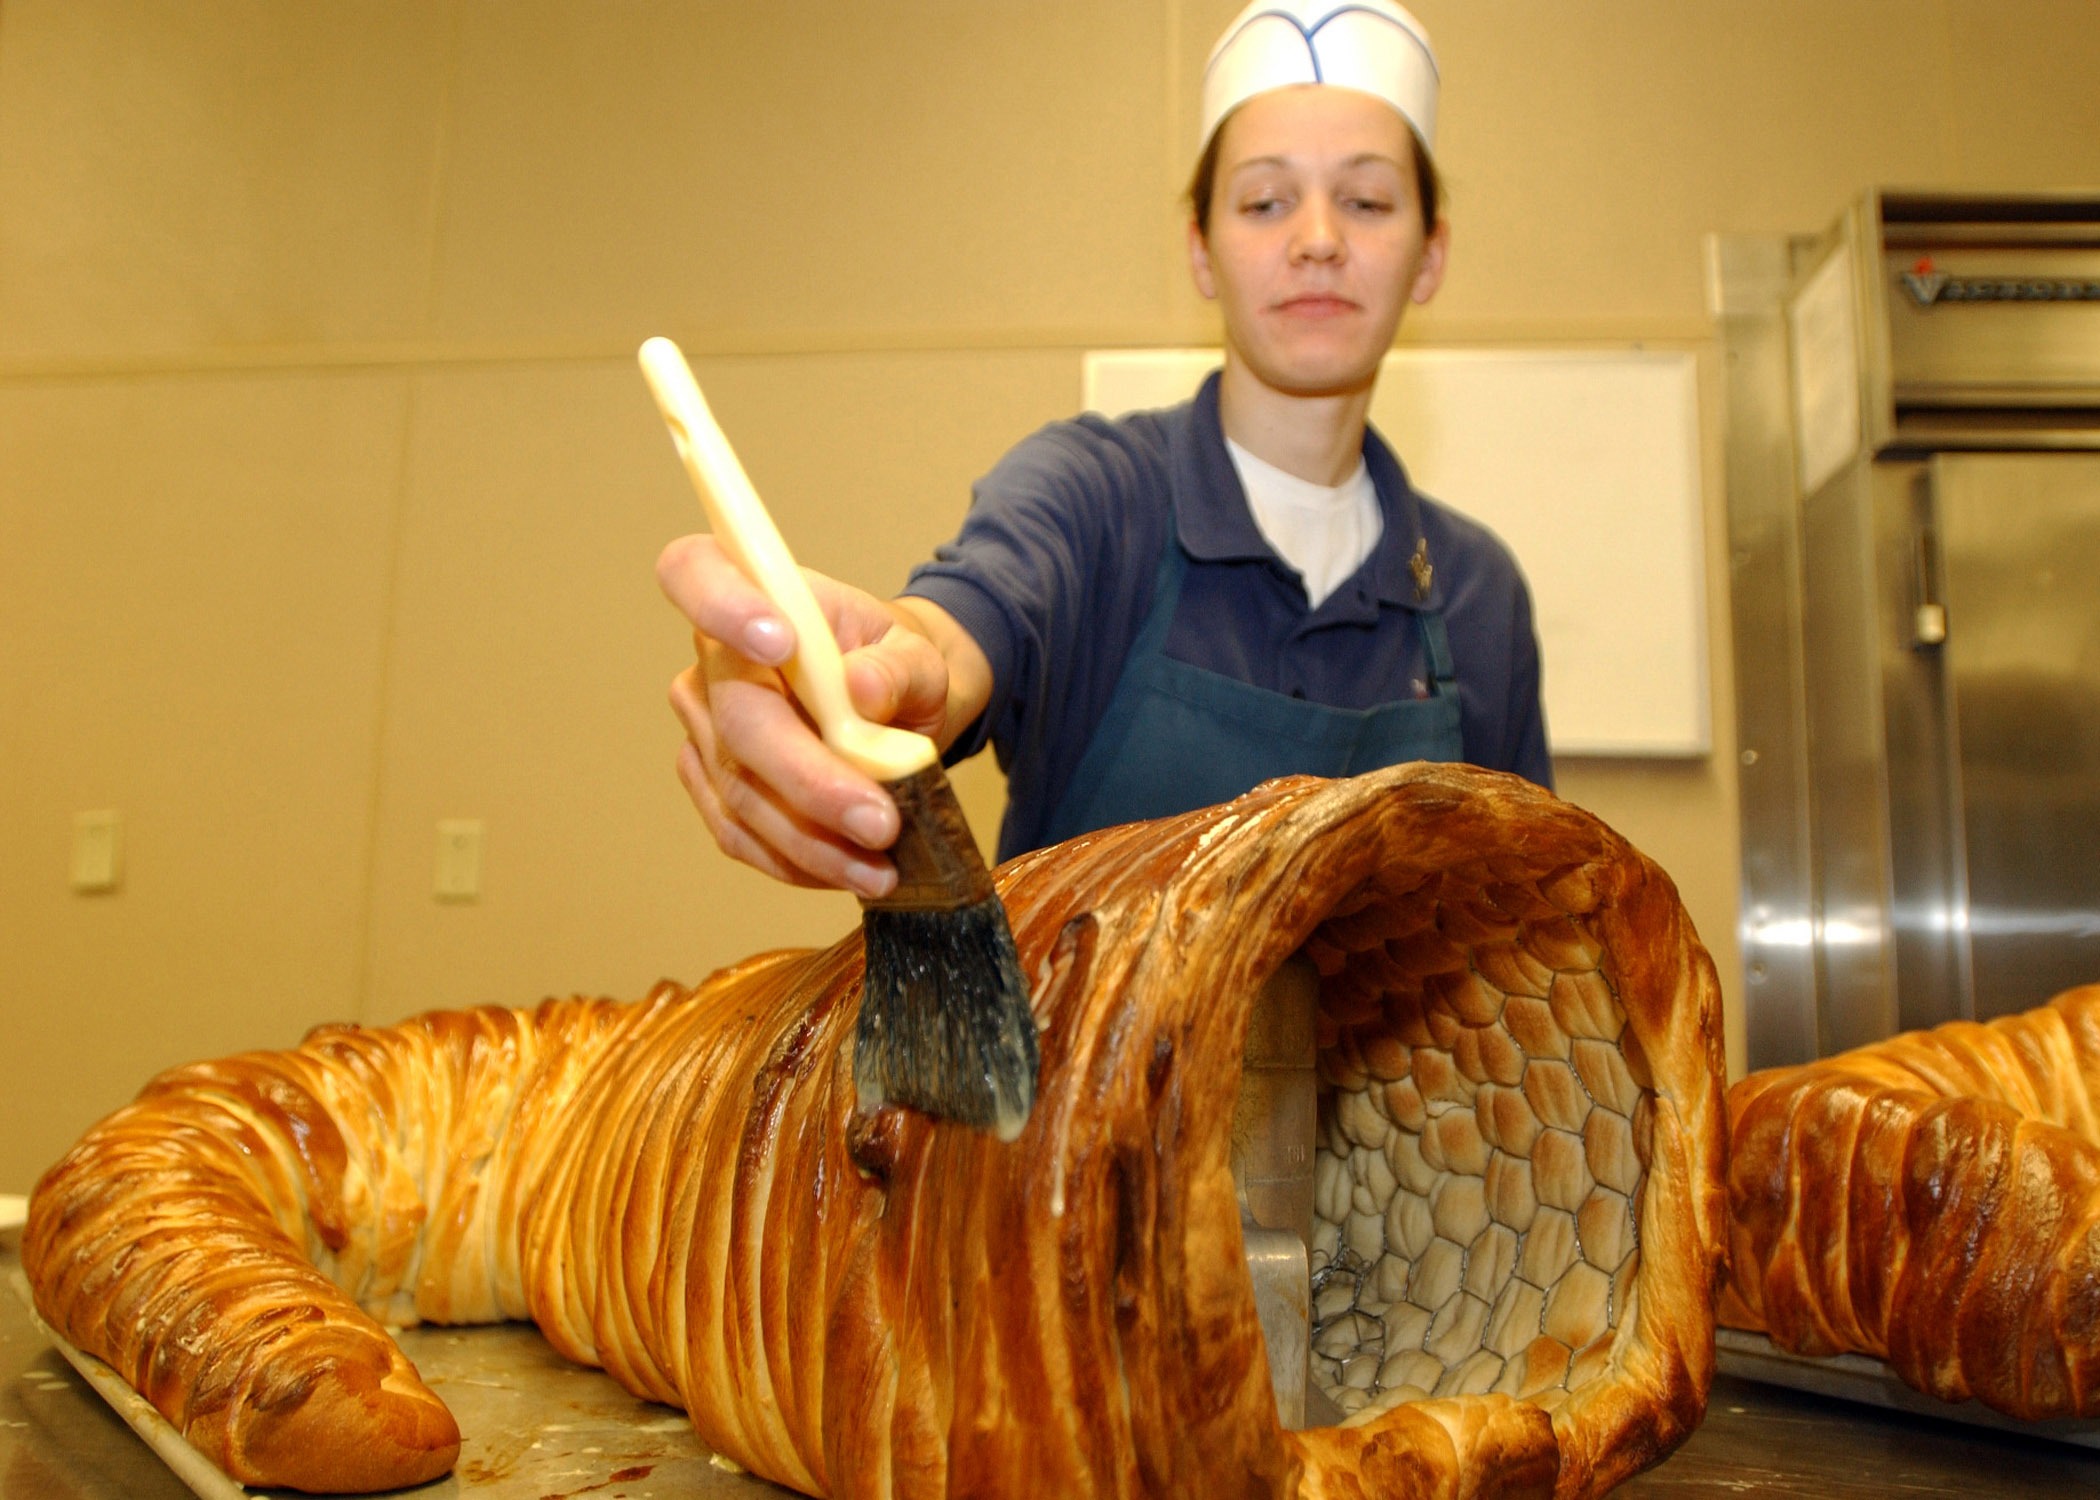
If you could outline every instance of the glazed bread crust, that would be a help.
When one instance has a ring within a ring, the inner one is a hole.
[[[560,1352],[689,1413],[703,1442],[756,1473],[819,1495],[1593,1496],[1667,1452],[1703,1414],[1723,1227],[1719,1006],[1711,968],[1665,876],[1593,818],[1514,778],[1452,766],[1407,766],[1346,782],[1278,781],[1222,808],[1089,836],[1009,864],[999,875],[1041,1027],[1042,1081],[1033,1118],[1013,1145],[898,1109],[857,1113],[850,1052],[863,952],[856,934],[826,952],[761,955],[688,990],[667,983],[637,1005],[589,1000],[428,1015],[390,1028],[323,1028],[298,1048],[174,1070],[97,1128],[37,1186],[23,1252],[41,1310],[74,1343],[110,1361],[237,1479],[335,1489],[411,1484],[451,1463],[458,1436],[378,1325],[532,1318]],[[1325,1193],[1314,1266],[1351,1266],[1364,1346],[1326,1348],[1349,1422],[1301,1432],[1280,1428],[1240,1241],[1229,1141],[1249,1009],[1263,979],[1299,952],[1320,969]]]
[[[1764,1332],[1783,1348],[1811,1356],[1853,1351],[1884,1360],[1907,1385],[1949,1401],[1975,1399],[2004,1414],[2031,1420],[2100,1413],[2100,988],[2086,985],[2022,1014],[1910,1033],[1819,1062],[1750,1075],[1729,1091],[1731,1276],[1719,1313],[1726,1325]]]
[[[460,1442],[452,1416],[405,1359],[380,1322],[476,1322],[528,1316],[518,1271],[519,1231],[545,1133],[530,1123],[565,1110],[583,1064],[628,1008],[563,1002],[528,1012],[489,1010],[427,1016],[399,1028],[321,1027],[295,1052],[255,1053],[174,1069],[152,1080],[133,1103],[104,1121],[45,1175],[32,1198],[22,1251],[40,1312],[68,1341],[106,1361],[233,1479],[323,1491],[368,1491],[418,1483],[450,1470]]]

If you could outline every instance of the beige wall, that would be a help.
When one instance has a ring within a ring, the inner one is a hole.
[[[1238,0],[773,0],[760,6],[685,0],[0,0],[0,1057],[0,1189],[16,1189],[154,1069],[199,1055],[288,1043],[312,1022],[573,990],[629,994],[774,944],[827,941],[855,920],[849,901],[779,891],[712,852],[668,771],[675,738],[661,690],[687,648],[649,576],[655,551],[695,515],[629,360],[643,335],[680,337],[788,533],[810,563],[886,588],[959,518],[970,479],[1021,433],[1074,408],[1083,347],[1209,341],[1215,329],[1182,273],[1175,212],[1201,55]],[[1701,351],[1711,397],[1718,367],[1702,305],[1701,236],[1712,230],[1813,230],[1866,184],[2048,186],[2100,183],[2100,38],[2085,0],[1423,0],[1448,81],[1443,143],[1458,237],[1452,279],[1408,337],[1434,342],[1645,342]],[[1562,790],[1612,821],[1674,872],[1734,994],[1736,846],[1720,490],[1708,483],[1717,754],[1694,764],[1563,763]],[[127,870],[116,895],[74,896],[65,882],[73,813],[121,810]],[[486,820],[486,896],[470,906],[431,899],[437,819]],[[973,770],[966,792],[989,830],[997,776]]]

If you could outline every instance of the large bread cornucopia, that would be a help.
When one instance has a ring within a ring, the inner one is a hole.
[[[1818,1062],[1752,1074],[1730,1090],[1732,1278],[1721,1305],[1721,1320],[1811,1357],[1851,1352],[1883,1359],[1908,1385],[1948,1401],[1971,1399],[2024,1420],[2100,1414],[2100,986],[2085,986],[2024,1014],[1906,1034]]]
[[[375,1321],[534,1319],[559,1350],[689,1414],[705,1443],[757,1473],[825,1495],[1596,1495],[1671,1449],[1703,1414],[1722,1234],[1719,1014],[1712,970],[1666,877],[1593,818],[1511,777],[1419,764],[1342,782],[1278,781],[1224,807],[1090,836],[1011,863],[999,876],[1042,1026],[1042,1083],[1032,1119],[1013,1145],[897,1109],[856,1117],[850,1055],[861,945],[757,957],[688,991],[666,984],[637,1005],[587,1000],[429,1015],[389,1028],[323,1027],[299,1048],[174,1069],[91,1133],[38,1184],[22,1250],[42,1314],[71,1341],[108,1361],[237,1479],[330,1490],[409,1484],[448,1467],[458,1434]],[[1228,1142],[1251,995],[1294,952],[1321,973],[1317,1370],[1351,1418],[1340,1427],[1281,1430],[1242,1254]]]

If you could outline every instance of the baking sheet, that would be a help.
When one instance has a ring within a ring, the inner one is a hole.
[[[1910,1414],[2100,1449],[2100,1419],[2021,1421],[1998,1413],[1974,1401],[1950,1403],[1924,1394],[1903,1383],[1884,1362],[1860,1355],[1809,1357],[1786,1352],[1763,1335],[1727,1328],[1716,1328],[1717,1368],[1731,1375],[1906,1412]]]
[[[595,1500],[649,1500],[674,1496],[708,1500],[777,1500],[792,1493],[744,1473],[708,1452],[681,1412],[632,1397],[605,1373],[566,1362],[527,1324],[469,1328],[427,1327],[398,1331],[395,1338],[431,1388],[447,1403],[462,1429],[462,1451],[453,1473],[423,1486],[391,1493],[406,1500],[561,1500],[588,1494]],[[301,1491],[244,1488],[217,1469],[106,1364],[73,1348],[38,1319],[37,1329],[199,1500],[301,1500]],[[31,1297],[8,1234],[0,1245],[8,1280],[26,1308]]]

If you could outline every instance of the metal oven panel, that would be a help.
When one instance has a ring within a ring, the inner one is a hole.
[[[1960,813],[1959,754],[1945,677],[1945,614],[1942,552],[1934,515],[1929,467],[1922,463],[1881,463],[1873,466],[1874,568],[1878,582],[1875,621],[1879,650],[1880,702],[1875,706],[1885,731],[1883,804],[1888,819],[1892,889],[1890,946],[1896,1010],[1884,1032],[1929,1027],[1974,1016],[1968,939],[1966,857]]]
[[[2026,1009],[2073,985],[2100,982],[2100,454],[1940,455],[1931,466],[1944,568],[1947,629],[1944,657],[1957,741],[1975,1016],[1982,1017]]]
[[[1892,893],[1886,751],[1880,702],[1882,690],[1869,466],[1854,462],[1803,504],[1802,635],[1809,763],[1808,784],[1814,890],[1811,931],[1819,1005],[1815,1053],[1826,1054],[1878,1040],[1894,1029],[1896,988],[1890,942]]]
[[[2100,982],[2100,193],[1958,195],[1868,192],[1818,237],[1716,236],[1709,248],[1710,300],[1728,360],[1728,475],[1741,785],[1746,1033],[1753,1068],[1805,1060],[1908,1029],[2030,1008],[2071,985]]]
[[[1739,933],[1749,1061],[1753,1068],[1810,1056],[1819,1048],[1812,923],[1811,844],[1806,794],[1808,762],[1802,676],[1801,519],[1793,482],[1797,462],[1788,427],[1790,402],[1787,331],[1781,308],[1799,248],[1774,236],[1726,235],[1708,242],[1709,292],[1726,345],[1727,491],[1739,764],[1737,785],[1743,832]]]
[[[2062,406],[2100,404],[2100,248],[2050,245],[2014,247],[1948,245],[1929,231],[1903,237],[1917,242],[1889,247],[1884,256],[1891,370],[1898,405]]]

